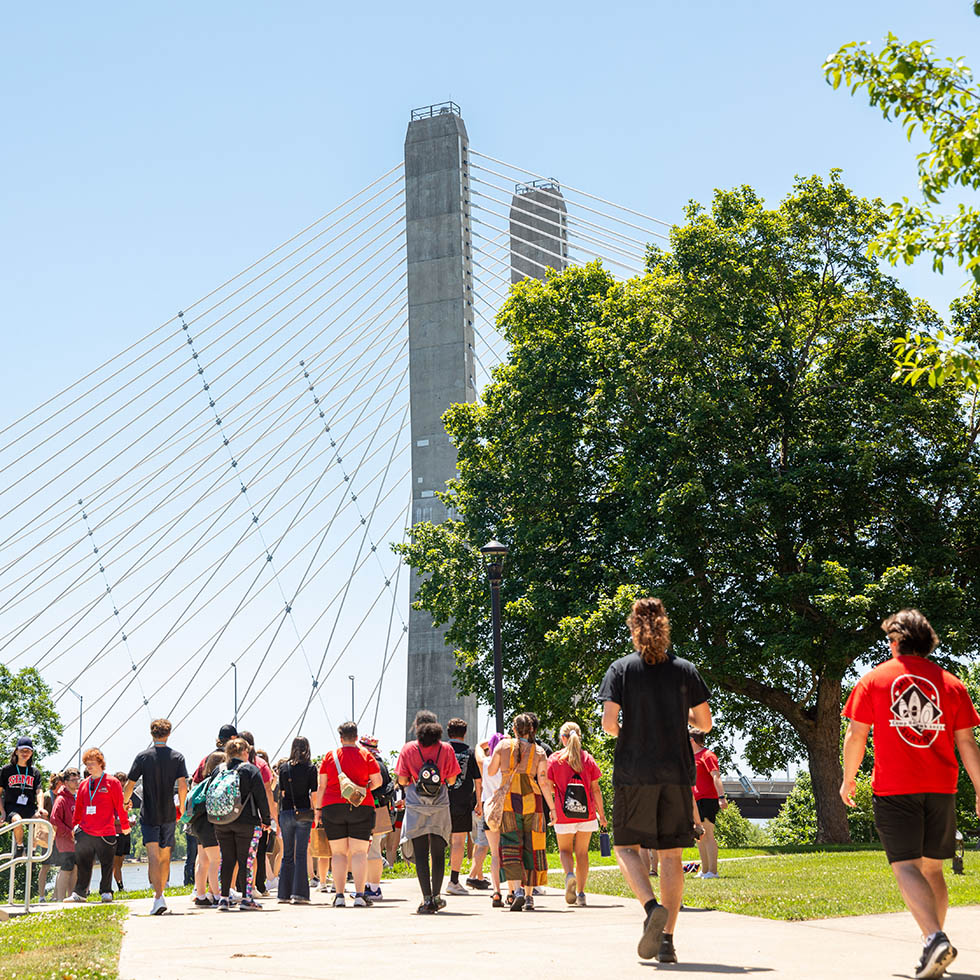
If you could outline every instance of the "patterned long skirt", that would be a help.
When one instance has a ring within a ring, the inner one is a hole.
[[[547,884],[547,868],[546,841],[543,799],[534,782],[526,773],[518,773],[513,776],[510,793],[506,796],[500,836],[500,854],[501,878],[510,881],[520,881],[529,886],[543,886]]]

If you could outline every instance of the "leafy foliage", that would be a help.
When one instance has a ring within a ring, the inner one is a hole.
[[[715,836],[720,846],[728,848],[743,847],[749,847],[766,843],[766,836],[762,828],[754,824],[742,815],[736,803],[730,802],[727,807],[719,811],[715,823]]]
[[[771,842],[778,845],[801,845],[813,843],[816,837],[817,824],[816,805],[812,782],[808,773],[800,773],[794,788],[776,816],[766,825],[766,835]],[[870,775],[859,774],[856,785],[855,800],[856,806],[848,811],[847,816],[851,839],[857,843],[876,843],[878,838],[874,828]]]
[[[712,706],[731,731],[744,732],[750,764],[771,772],[806,752],[816,788],[821,836],[846,840],[847,821],[838,797],[841,687],[858,663],[885,653],[878,624],[887,613],[910,603],[922,608],[944,636],[946,653],[957,656],[974,647],[979,606],[974,602],[978,489],[975,455],[956,383],[934,389],[893,383],[888,355],[893,337],[937,323],[931,309],[907,297],[866,252],[886,221],[881,204],[853,196],[837,176],[801,179],[780,206],[769,210],[749,187],[717,192],[709,212],[692,203],[687,224],[672,231],[671,253],[650,249],[647,276],[618,284],[597,263],[515,286],[498,319],[511,349],[480,404],[456,405],[444,417],[459,456],[459,476],[443,495],[453,519],[439,525],[418,525],[403,553],[423,577],[416,601],[449,628],[461,686],[492,702],[492,666],[487,589],[477,549],[494,535],[511,545],[502,588],[507,708],[536,710],[548,727],[573,716],[587,729],[598,723],[593,694],[609,662],[632,649],[623,621],[636,596],[657,593],[671,612],[675,650],[696,663],[714,690]]]
[[[980,829],[975,808],[976,795],[972,783],[961,765],[959,772],[956,802],[957,826],[962,832],[976,835]],[[974,704],[980,708],[980,663],[975,662],[961,672],[961,678],[966,685]],[[980,736],[980,729],[975,729],[974,734]]]
[[[36,757],[54,752],[58,746],[63,727],[49,688],[38,671],[33,668],[24,668],[15,673],[0,663],[0,751],[7,762],[19,736],[30,735],[35,743]]]

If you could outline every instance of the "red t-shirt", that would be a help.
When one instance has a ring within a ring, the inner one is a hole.
[[[954,732],[979,726],[980,719],[963,682],[930,660],[918,656],[902,655],[880,665],[861,678],[849,697],[842,714],[853,721],[873,726],[874,766],[871,790],[881,796],[932,793],[952,794],[956,792],[958,772]]]
[[[711,773],[720,771],[719,763],[716,754],[704,748],[694,755],[696,766],[696,783],[694,789],[694,799],[718,799],[718,793]]]
[[[417,780],[423,761],[434,761],[438,768],[444,784],[451,785],[460,774],[461,770],[453,749],[447,742],[440,742],[438,746],[421,747],[420,743],[416,740],[404,745],[399,754],[395,768],[396,774],[413,782]]]
[[[577,773],[560,751],[552,754],[548,759],[547,776],[554,786],[554,794],[558,810],[556,817],[558,823],[571,823],[591,821],[596,818],[596,809],[592,789],[593,783],[601,777],[601,771],[594,759],[588,752],[582,751],[582,772]],[[570,816],[565,813],[562,806],[567,787],[572,778],[573,774],[581,776],[586,788],[586,794],[588,801],[588,814],[580,817]]]
[[[270,765],[260,756],[256,756],[255,764],[259,770],[262,777],[263,784],[268,784],[272,782],[273,776]]]
[[[116,778],[107,774],[99,778],[86,777],[82,780],[75,800],[74,813],[74,825],[79,826],[82,831],[92,836],[116,836],[115,818],[118,816],[122,832],[130,833],[130,825],[127,812],[123,802],[123,796],[121,784]],[[94,808],[94,813],[87,812],[90,808]]]
[[[356,746],[343,746],[339,749],[329,752],[325,755],[318,771],[326,777],[327,781],[321,806],[328,806],[333,804],[349,802],[341,794],[335,758],[340,753],[340,768],[357,785],[366,788],[371,776],[381,771],[378,763],[371,753],[364,749]],[[368,791],[360,806],[374,806],[373,795]]]

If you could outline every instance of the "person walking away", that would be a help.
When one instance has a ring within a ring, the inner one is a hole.
[[[154,896],[151,915],[161,915],[167,911],[164,891],[169,883],[171,853],[174,845],[177,814],[174,799],[175,785],[181,811],[185,807],[187,791],[187,772],[184,757],[167,745],[172,727],[170,721],[162,718],[153,720],[149,726],[153,745],[136,756],[130,768],[123,798],[128,805],[138,779],[142,779],[142,798],[140,812],[140,826],[149,864],[148,873]]]
[[[490,828],[487,818],[489,806],[502,782],[503,774],[499,770],[492,775],[488,772],[495,748],[505,736],[498,732],[490,736],[485,745],[481,744],[482,756],[478,753],[482,777],[480,809],[482,814],[480,824],[491,859],[490,872],[492,891],[492,907],[502,908],[504,904],[502,900],[499,855],[500,833],[499,826],[495,829]]]
[[[381,781],[373,793],[375,809],[375,823],[367,858],[367,870],[364,896],[371,900],[382,900],[381,882],[384,860],[382,851],[385,840],[393,828],[392,815],[392,806],[395,790],[395,785],[387,766],[378,749],[378,740],[374,735],[359,737],[359,745],[371,753],[379,766]]]
[[[601,770],[591,755],[581,747],[581,728],[574,722],[568,721],[560,728],[560,736],[563,747],[548,758],[547,775],[552,785],[555,804],[553,825],[556,833],[561,864],[565,874],[565,896],[567,905],[586,906],[585,887],[589,871],[589,847],[593,833],[607,826],[600,784]]]
[[[220,864],[220,850],[216,834],[216,826],[207,818],[206,801],[204,806],[198,807],[199,811],[191,815],[187,829],[188,840],[196,840],[196,855],[194,883],[193,904],[198,907],[213,908],[218,904],[220,892],[219,868]],[[193,786],[206,781],[214,771],[225,764],[225,752],[214,751],[206,758],[200,780],[194,779]]]
[[[119,821],[117,817],[115,821],[116,839],[116,845],[113,866],[113,875],[118,893],[124,891],[123,867],[125,858],[131,853],[131,833],[122,833]],[[128,801],[125,795],[125,786],[128,780],[127,772],[115,772],[115,777],[124,787],[124,801],[127,806],[131,822],[135,811],[139,810],[141,803],[140,798],[133,793]]]
[[[250,749],[248,761],[259,770],[265,790],[270,817],[269,826],[264,829],[259,839],[254,876],[254,889],[262,897],[268,897],[266,856],[268,852],[271,838],[272,824],[278,820],[277,808],[273,795],[273,773],[266,759],[258,755],[255,749],[254,735],[249,731],[242,730],[239,734],[249,745]]]
[[[849,720],[843,747],[843,778],[840,795],[846,805],[853,808],[857,773],[865,753],[868,733],[873,732],[874,763],[872,785],[875,826],[903,899],[923,934],[923,951],[914,973],[915,978],[940,977],[957,954],[943,930],[949,901],[942,862],[955,854],[955,802],[959,770],[957,752],[977,794],[976,811],[980,817],[980,752],[973,731],[980,719],[963,682],[929,659],[940,641],[925,616],[917,609],[904,609],[882,621],[891,657],[858,680],[841,714]]]
[[[316,767],[312,765],[310,744],[306,737],[298,736],[293,739],[289,758],[279,766],[280,801],[279,806],[279,824],[282,838],[283,854],[277,889],[277,898],[280,903],[309,904],[310,892],[307,864],[309,844],[314,815],[313,803],[318,787],[318,776]]]
[[[529,714],[516,715],[513,724],[513,738],[504,738],[495,749],[487,771],[491,776],[502,772],[501,784],[491,804],[491,818],[488,823],[492,828],[500,815],[499,832],[500,876],[508,882],[510,911],[534,910],[533,888],[547,884],[546,829],[544,811],[546,796],[548,806],[554,811],[554,800],[550,783],[547,777],[547,757],[542,749],[534,740],[533,722]]]
[[[31,737],[24,736],[19,738],[8,765],[0,769],[0,786],[2,790],[0,797],[0,825],[9,822],[16,823],[36,816],[46,818],[48,814],[43,805],[43,783],[41,774],[34,764],[34,749]],[[15,827],[13,831],[17,855],[24,854],[24,827]]]
[[[101,872],[100,896],[103,903],[112,902],[112,878],[116,839],[114,820],[118,817],[122,833],[130,832],[128,813],[124,804],[122,786],[116,778],[106,773],[104,756],[99,748],[91,747],[83,753],[82,760],[89,776],[81,782],[76,798],[73,819],[77,876],[74,891],[65,901],[84,903],[88,894],[95,859],[99,860]]]
[[[450,857],[450,881],[446,888],[446,894],[461,896],[469,893],[459,880],[467,838],[473,829],[474,810],[482,792],[481,782],[482,776],[473,751],[464,741],[468,727],[465,719],[453,718],[448,722],[447,729],[449,744],[455,754],[461,772],[454,784],[449,787],[449,800],[452,835]]]
[[[373,903],[364,894],[367,871],[367,856],[375,820],[375,810],[372,792],[381,782],[380,767],[371,753],[357,745],[357,724],[347,720],[338,727],[341,744],[339,748],[325,754],[319,769],[318,798],[320,805],[319,821],[326,833],[331,852],[332,875],[336,890],[333,906],[345,908],[346,902],[344,893],[348,870],[353,874],[355,892],[354,907],[365,907]]]
[[[74,891],[76,875],[75,866],[74,817],[75,801],[80,781],[79,770],[70,767],[62,775],[62,784],[57,793],[52,807],[50,820],[55,832],[54,863],[59,869],[55,879],[54,901],[61,902]]]
[[[670,651],[670,623],[661,599],[650,597],[635,601],[628,623],[635,652],[615,661],[607,670],[597,695],[603,704],[602,730],[617,739],[613,765],[615,855],[626,880],[646,912],[637,954],[644,959],[658,958],[661,963],[677,962],[673,936],[684,890],[682,849],[693,845],[694,816],[692,787],[697,777],[688,730],[690,724],[707,733],[712,727],[708,688],[693,665]],[[659,850],[662,905],[657,901],[650,884],[649,867],[640,855],[640,847]]]
[[[251,747],[244,738],[235,736],[227,741],[225,749],[225,770],[214,773],[206,795],[206,804],[209,820],[217,826],[215,832],[220,852],[220,893],[218,911],[230,910],[230,890],[236,867],[238,889],[242,896],[239,907],[243,911],[261,911],[261,905],[253,898],[253,880],[259,837],[269,827],[270,815],[268,800],[258,767],[248,761]]]
[[[405,806],[401,842],[403,858],[414,861],[423,899],[417,910],[417,914],[434,914],[446,906],[441,893],[445,870],[445,851],[451,837],[451,823],[448,788],[461,773],[453,748],[442,742],[443,727],[435,720],[420,720],[436,717],[430,712],[418,712],[415,727],[417,738],[401,747],[395,769],[399,784],[405,787]]]
[[[705,734],[692,726],[689,731],[696,768],[696,780],[694,788],[695,805],[703,832],[696,841],[701,861],[701,871],[698,877],[705,879],[718,879],[718,845],[715,835],[715,824],[718,813],[728,805],[717,756],[705,747]]]

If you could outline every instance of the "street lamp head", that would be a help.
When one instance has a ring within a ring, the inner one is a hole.
[[[504,544],[495,539],[492,539],[480,549],[481,553],[486,557],[488,561],[497,561],[502,562],[508,553],[508,547]]]

